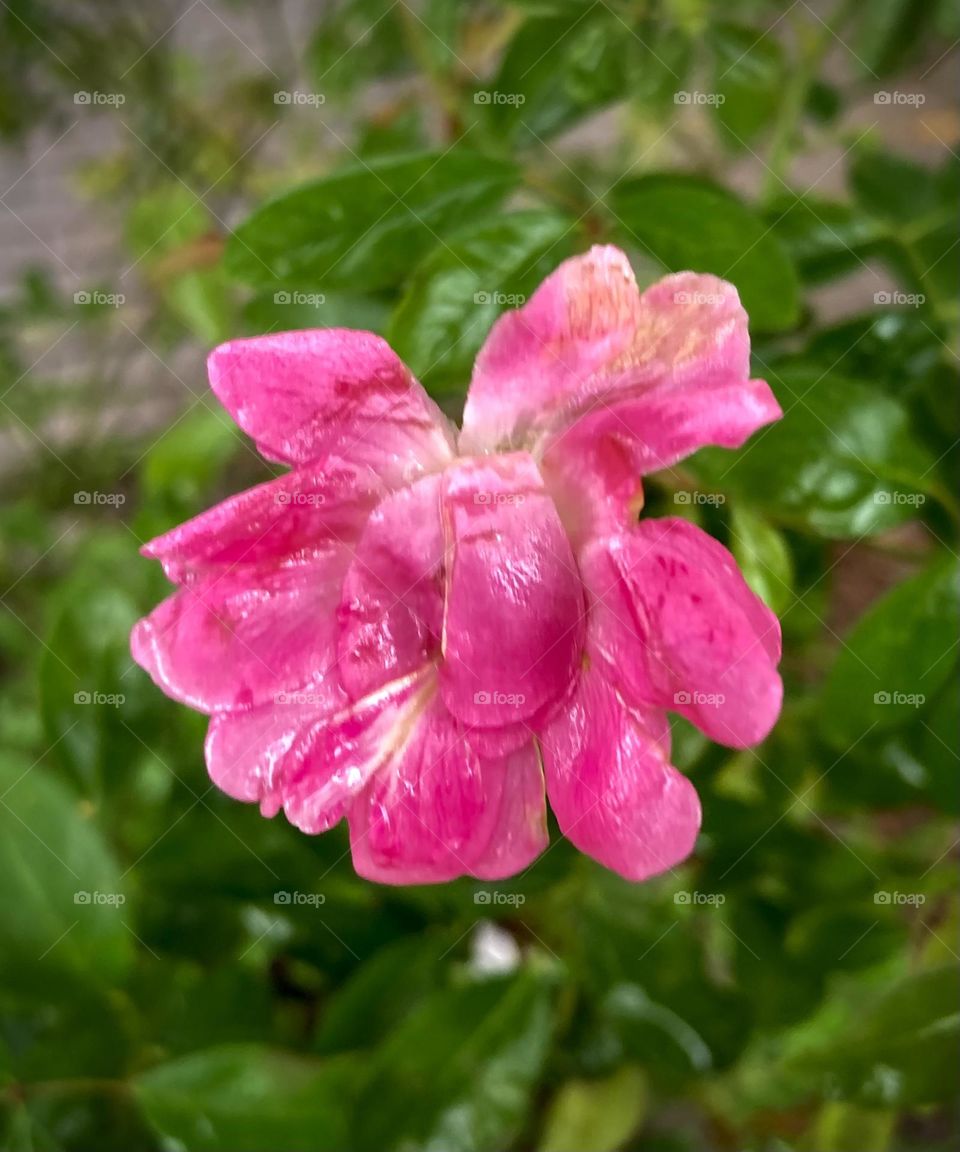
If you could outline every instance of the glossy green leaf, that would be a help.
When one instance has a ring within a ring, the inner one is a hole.
[[[933,482],[933,457],[914,437],[905,405],[864,381],[844,378],[814,366],[779,367],[775,372],[760,365],[785,412],[781,421],[761,430],[736,453],[707,448],[690,462],[714,487],[736,492],[778,521],[793,524],[827,537],[855,537],[878,532],[919,516]]]
[[[730,547],[750,588],[775,612],[780,612],[790,604],[793,598],[793,567],[789,547],[782,533],[746,505],[739,503],[732,508],[730,520]]]
[[[773,36],[758,37],[754,27],[723,21],[712,30],[710,42],[714,58],[714,70],[709,93],[703,93],[713,102],[709,105],[724,132],[726,140],[735,148],[744,147],[769,125],[775,116],[783,93],[784,54],[780,42]]]
[[[495,318],[505,309],[522,305],[544,276],[570,253],[575,242],[574,222],[554,213],[521,212],[477,224],[452,237],[449,242],[435,249],[414,272],[405,293],[391,317],[386,337],[401,357],[426,384],[441,387],[466,389],[474,359]]]
[[[824,687],[822,714],[824,725],[837,743],[851,743],[872,728],[885,729],[914,721],[925,704],[936,696],[942,685],[953,675],[956,664],[955,640],[960,630],[960,573],[955,562],[945,557],[911,580],[905,581],[871,607],[845,639]]]
[[[550,980],[541,972],[527,969],[514,977],[488,980],[440,992],[404,1021],[380,1049],[360,1101],[354,1146],[358,1152],[404,1152],[442,1148],[446,1152],[496,1152],[510,1145],[525,1120],[533,1092],[542,1074],[554,1025],[553,993]]]
[[[538,1152],[579,1152],[588,1147],[594,1152],[614,1152],[624,1146],[641,1125],[647,1110],[647,1081],[641,1069],[627,1063],[611,1076],[601,1080],[572,1080],[562,1086],[552,1101],[547,1116]]]
[[[8,981],[17,964],[35,965],[42,961],[48,970],[66,969],[92,983],[112,984],[125,971],[132,957],[134,938],[125,923],[132,915],[122,871],[96,823],[89,806],[39,766],[13,758],[0,759],[0,873],[5,878],[0,888],[0,928],[3,938],[0,967]]]
[[[610,204],[625,243],[656,259],[670,271],[693,270],[712,273],[735,283],[753,326],[756,330],[777,331],[792,328],[799,318],[800,301],[797,274],[783,247],[761,218],[750,207],[726,190],[699,178],[677,174],[664,174],[623,182],[612,193]]]
[[[396,284],[439,237],[464,220],[493,210],[517,180],[513,165],[457,147],[446,152],[381,158],[368,164],[355,164],[274,198],[255,211],[231,234],[226,253],[226,266],[234,276],[256,286],[275,286],[277,290],[318,292],[342,287],[359,292]]]
[[[279,1149],[339,1152],[350,1145],[350,1101],[357,1079],[357,1070],[348,1062],[323,1062],[295,1054],[247,1044],[222,1046],[197,1052],[147,1070],[136,1077],[132,1086],[156,1132],[193,1152],[275,1152]]]

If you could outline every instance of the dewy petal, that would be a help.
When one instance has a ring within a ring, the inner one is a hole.
[[[583,596],[579,575],[563,525],[530,456],[521,454],[461,460],[444,473],[443,510],[447,542],[447,585],[440,680],[442,698],[453,715],[470,726],[499,728],[527,721],[567,691],[579,662],[583,633]]]
[[[559,266],[522,309],[500,317],[478,358],[465,410],[461,451],[493,451],[504,446],[528,448],[542,463],[544,477],[580,543],[594,518],[603,532],[612,520],[621,526],[630,519],[639,486],[627,477],[670,466],[705,444],[739,447],[755,430],[783,414],[765,382],[749,379],[748,320],[733,286],[713,276],[684,273],[668,276],[640,295],[625,255],[612,247],[598,247]],[[589,474],[594,482],[583,488],[576,481]]]
[[[623,534],[591,542],[580,555],[581,570],[590,594],[591,629],[587,647],[592,656],[604,662],[614,683],[629,701],[670,709],[682,714],[718,743],[744,748],[764,740],[778,717],[782,701],[782,684],[776,669],[780,654],[780,627],[775,615],[749,590],[730,552],[696,526],[679,519],[645,520]]]
[[[669,729],[662,714],[650,710],[629,708],[613,689],[600,665],[584,669],[570,708],[560,709],[541,735],[548,798],[563,834],[585,853],[630,880],[639,881],[672,868],[686,858],[693,848],[700,825],[700,807],[695,788],[669,761]]]
[[[348,813],[354,869],[365,878],[388,884],[438,883],[465,875],[492,880],[514,874],[531,863],[547,844],[542,776],[532,739],[522,748],[497,761],[482,757],[464,740],[463,727],[446,709],[438,697],[434,697],[394,747]]]
[[[346,577],[339,612],[341,627],[339,642],[340,668],[344,686],[357,699],[390,681],[414,671],[439,656],[443,616],[443,576],[444,542],[440,511],[440,477],[432,474],[389,496],[373,512],[360,539]]]
[[[208,574],[176,592],[136,625],[131,635],[132,656],[168,695],[199,710],[209,712],[252,707],[272,700],[281,692],[319,684],[330,674],[336,662],[336,608],[348,556],[346,548],[331,548],[307,562],[282,568],[247,569]]]
[[[276,700],[247,711],[217,713],[211,719],[205,745],[205,757],[211,780],[227,794],[241,801],[259,802],[264,816],[274,816],[281,806],[283,785],[286,779],[297,771],[305,756],[304,737],[317,722],[346,704],[346,698],[333,676],[307,690],[279,694]]]
[[[297,749],[297,766],[285,774],[282,791],[284,811],[291,822],[303,831],[313,834],[328,830],[346,815],[355,797],[361,792],[373,775],[402,750],[435,691],[433,671],[428,668],[391,683],[378,692],[348,705],[300,734]]]
[[[146,544],[141,554],[160,561],[169,580],[186,584],[200,575],[250,565],[296,563],[329,549],[330,544],[353,543],[359,536],[373,507],[389,490],[370,468],[331,459],[322,468],[313,466],[296,470],[236,495]]]
[[[208,363],[211,387],[241,428],[253,437],[266,457],[291,464],[322,463],[330,454],[374,467],[383,477],[410,477],[442,467],[452,456],[454,439],[452,427],[407,368],[385,342],[373,333],[343,329],[323,329],[290,332],[230,341],[213,350]]]

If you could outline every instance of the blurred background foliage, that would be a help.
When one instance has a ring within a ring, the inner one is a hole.
[[[776,4],[760,0],[397,0],[284,5],[7,0],[0,6],[3,267],[0,312],[0,673],[0,1146],[13,1152],[369,1152],[459,1152],[944,1151],[957,1147],[957,524],[958,114],[949,97],[959,31],[956,7],[938,0]],[[340,324],[383,332],[452,415],[459,413],[472,359],[496,315],[567,256],[605,239],[626,247],[643,282],[688,267],[732,279],[750,312],[757,374],[772,382],[786,417],[736,453],[708,450],[648,482],[646,514],[688,514],[732,547],[753,586],[783,617],[787,700],[780,725],[761,749],[732,754],[677,723],[674,754],[703,796],[704,830],[693,860],[642,887],[621,882],[558,840],[531,871],[491,893],[471,883],[388,891],[355,878],[341,832],[310,839],[211,790],[202,762],[203,719],[165,699],[129,661],[128,628],[165,593],[162,576],[136,554],[141,541],[269,473],[206,389],[202,358],[213,343],[240,334]],[[30,213],[39,189],[83,210],[54,235],[39,235]],[[93,144],[76,157],[64,143],[82,136]]]

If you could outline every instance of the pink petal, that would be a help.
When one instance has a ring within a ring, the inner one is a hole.
[[[244,712],[221,712],[212,716],[205,745],[205,756],[210,777],[216,785],[233,798],[249,802],[259,801],[264,815],[273,817],[281,806],[282,788],[286,778],[297,771],[304,758],[304,737],[317,722],[343,706],[347,700],[333,677],[309,689],[280,694],[277,700]]]
[[[626,533],[590,543],[581,555],[581,571],[591,594],[589,651],[607,665],[611,678],[630,701],[678,711],[718,742],[735,747],[751,746],[765,738],[778,717],[782,701],[782,685],[776,669],[780,654],[780,623],[747,586],[728,550],[696,527],[680,519],[644,520]]]
[[[650,710],[628,708],[597,665],[584,670],[571,707],[560,709],[541,737],[548,797],[562,832],[582,851],[629,880],[640,881],[676,866],[692,852],[700,824],[700,806],[694,786],[669,763],[669,729],[662,714]]]
[[[328,830],[346,815],[353,800],[377,771],[389,763],[403,748],[435,692],[435,678],[431,669],[425,669],[388,685],[383,689],[324,718],[300,735],[297,746],[297,763],[285,775],[282,788],[284,810],[290,822],[305,832],[314,834]]]
[[[183,584],[205,573],[247,565],[299,561],[327,550],[331,542],[351,542],[358,537],[372,508],[387,492],[386,486],[369,468],[331,459],[322,468],[312,467],[294,471],[232,497],[148,543],[141,550],[145,556],[160,560],[169,579]]]
[[[376,508],[367,523],[346,576],[339,612],[341,627],[339,642],[340,665],[343,684],[356,699],[392,680],[403,676],[439,658],[443,617],[443,577],[444,543],[440,512],[440,477],[432,474],[388,497]]]
[[[713,276],[684,273],[668,276],[640,295],[625,255],[614,247],[595,247],[585,255],[566,262],[543,283],[525,307],[500,318],[478,357],[465,409],[461,451],[473,452],[525,447],[543,462],[544,477],[578,543],[589,535],[589,524],[596,519],[596,533],[629,522],[637,494],[639,474],[667,467],[706,444],[737,447],[758,428],[783,414],[765,382],[749,379],[748,320],[733,286]]]
[[[336,656],[336,607],[348,555],[344,548],[333,548],[303,564],[275,569],[245,569],[209,574],[176,592],[136,625],[130,637],[133,657],[170,696],[204,712],[251,707],[275,699],[278,693],[323,683],[333,672]]]
[[[492,879],[506,877],[529,865],[547,844],[542,778],[532,740],[522,749],[499,761],[480,757],[463,738],[463,729],[436,696],[398,743],[349,812],[352,855],[356,871],[367,879],[390,884],[436,883],[464,875]]]
[[[734,383],[686,388],[658,387],[633,395],[626,389],[609,403],[601,403],[556,434],[544,439],[541,471],[577,544],[592,536],[620,530],[635,519],[636,506],[642,502],[639,476],[669,467],[707,444],[731,448],[739,447],[759,428],[783,415],[768,385],[760,379]]]
[[[525,446],[531,431],[576,399],[594,373],[603,373],[628,350],[639,319],[639,293],[626,255],[613,246],[595,246],[586,254],[566,261],[544,281],[524,307],[499,317],[477,358],[465,407],[460,446],[462,454]]]
[[[241,428],[253,437],[262,453],[269,458],[293,464],[307,464],[336,455],[353,462],[369,464],[384,476],[412,476],[439,468],[451,458],[454,442],[452,428],[409,371],[383,339],[371,333],[346,329],[325,329],[283,333],[231,341],[216,348],[209,358],[209,375],[213,390]]]
[[[568,690],[579,661],[583,638],[583,597],[579,574],[563,527],[530,456],[521,454],[462,460],[444,474],[443,506],[449,544],[443,660],[440,673],[441,694],[451,713],[467,724],[485,729],[511,726],[530,719]]]

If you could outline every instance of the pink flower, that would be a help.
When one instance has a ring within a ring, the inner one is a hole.
[[[170,696],[211,715],[205,753],[210,775],[223,791],[316,834],[347,818],[355,868],[364,877],[392,884],[504,877],[526,868],[547,845],[544,786],[562,832],[583,851],[629,879],[640,880],[672,867],[691,853],[701,820],[697,792],[671,764],[667,708],[685,716],[717,742],[740,748],[764,739],[781,708],[779,622],[746,585],[727,549],[684,519],[638,520],[643,473],[666,468],[706,443],[734,447],[782,413],[765,382],[750,379],[747,319],[731,284],[692,272],[669,276],[640,295],[624,254],[599,246],[554,272],[524,307],[499,318],[476,362],[460,437],[386,343],[371,333],[346,330],[303,331],[228,342],[208,362],[214,392],[267,458],[292,466],[289,473],[228,500],[145,546],[180,589],[133,629],[132,655]]]

